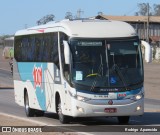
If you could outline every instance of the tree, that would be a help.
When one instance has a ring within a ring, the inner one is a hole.
[[[134,15],[136,16],[139,16],[139,13],[137,12],[136,11]]]
[[[147,16],[148,10],[148,3],[139,3],[138,5],[139,11],[134,14],[136,15]],[[151,11],[152,8],[149,6],[149,11]],[[149,13],[149,15],[152,15],[152,12]]]
[[[66,12],[65,17],[65,19],[73,19],[73,16],[71,12]]]
[[[98,14],[99,15],[103,15],[103,12],[99,11]]]
[[[37,25],[39,25],[45,24],[51,21],[54,21],[55,17],[53,14],[49,14],[51,15],[47,15],[43,17],[35,23],[37,23]]]
[[[139,3],[138,5],[139,11],[135,12],[135,15],[138,16],[138,15],[147,16],[148,8],[148,3]],[[152,16],[160,16],[160,4],[155,4],[151,7],[150,5],[149,8],[149,12],[150,10],[149,15]]]
[[[154,15],[156,16],[160,16],[160,4],[155,4],[153,5],[154,11]]]

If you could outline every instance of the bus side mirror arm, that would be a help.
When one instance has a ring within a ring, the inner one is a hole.
[[[145,48],[145,61],[148,63],[152,62],[152,50],[150,44],[148,42],[141,40],[142,47],[143,45]]]
[[[63,42],[64,46],[64,52],[65,64],[70,64],[70,50],[68,42],[64,40]]]

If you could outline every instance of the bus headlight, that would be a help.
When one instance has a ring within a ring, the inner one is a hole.
[[[136,100],[140,100],[142,98],[142,94],[140,95],[136,95],[135,98]]]
[[[80,96],[74,93],[72,93],[69,91],[70,96],[71,96],[80,101],[84,101],[83,102],[90,100],[91,99],[81,96]]]
[[[77,96],[77,100],[82,101],[85,99],[85,98],[81,96]]]
[[[88,100],[89,100],[91,99],[81,96],[77,95],[77,100],[81,101],[85,101],[84,102]]]
[[[141,94],[138,94],[130,98],[131,100],[135,100],[135,101],[139,100],[144,96],[143,93],[139,93]]]

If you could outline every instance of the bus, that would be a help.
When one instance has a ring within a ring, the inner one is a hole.
[[[4,39],[4,43],[3,56],[5,59],[11,58],[12,59],[14,55],[14,49],[13,51],[14,41],[14,37],[9,37]]]
[[[99,117],[103,116],[108,117],[117,117],[117,121],[121,124],[125,124],[129,123],[130,116],[141,116],[144,112],[144,76],[143,63],[141,49],[141,43],[133,27],[127,23],[119,21],[90,19],[82,19],[80,20],[64,20],[33,27],[17,31],[15,34],[14,52],[14,84],[15,102],[21,106],[24,106],[26,114],[29,117],[39,115],[43,116],[44,112],[49,112],[58,113],[60,123],[69,123],[73,117]]]

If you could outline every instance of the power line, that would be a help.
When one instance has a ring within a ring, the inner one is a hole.
[[[136,11],[138,7],[137,6],[135,7],[126,13],[125,15],[128,15],[134,11]]]

